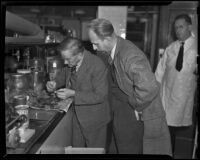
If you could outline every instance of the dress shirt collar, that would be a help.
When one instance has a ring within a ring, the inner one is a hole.
[[[116,48],[117,43],[116,42],[112,50],[111,51],[111,55],[110,55],[113,61],[114,57]]]
[[[76,72],[77,72],[81,65],[84,57],[84,53],[80,61],[77,63],[76,68]]]
[[[195,43],[195,47],[196,45],[196,41],[195,37],[191,35],[191,36],[184,41],[185,42],[184,45],[184,52],[193,44]],[[178,40],[177,43],[177,47],[178,49],[181,45],[181,42],[183,42]],[[177,50],[177,52],[178,52],[178,51]]]
[[[190,43],[190,42],[193,37],[192,35],[185,40],[186,41],[179,41],[181,40],[178,41],[181,46],[181,44],[183,42],[184,42],[184,45]]]

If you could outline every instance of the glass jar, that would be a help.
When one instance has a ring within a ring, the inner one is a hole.
[[[57,69],[62,69],[64,66],[64,60],[59,57],[52,57],[52,58],[48,60],[48,72],[52,72],[50,71]]]
[[[31,74],[31,70],[29,69],[19,69],[18,68],[17,73],[23,74],[25,76],[27,83],[28,81],[27,85],[27,89],[34,89],[32,87],[33,79]]]
[[[10,96],[14,97],[15,95],[24,94],[26,90],[28,90],[29,87],[28,82],[26,76],[26,75],[19,73],[12,73],[14,74],[10,74],[8,85],[9,91]]]
[[[34,58],[30,60],[30,66],[31,70],[40,71],[44,71],[44,61],[42,59],[38,58]]]
[[[55,57],[51,59],[48,61],[48,72],[50,81],[54,81],[59,73],[61,72],[63,67],[64,67],[64,63],[63,59],[62,59],[58,57]]]
[[[34,92],[37,94],[39,94],[41,91],[42,93],[42,91],[45,87],[46,77],[45,76],[45,72],[41,71],[32,71],[33,82],[32,86],[33,85]]]

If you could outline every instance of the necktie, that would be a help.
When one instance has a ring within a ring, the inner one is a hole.
[[[74,74],[76,73],[76,66],[73,66],[71,69],[71,73]]]
[[[113,63],[113,58],[111,56],[111,52],[108,52],[108,62],[111,66]]]
[[[184,42],[181,42],[181,44],[179,52],[176,63],[176,67],[177,71],[180,71],[182,68],[183,58],[184,46]]]
[[[108,63],[111,65],[113,61],[110,55],[108,58]]]
[[[77,77],[76,70],[76,65],[74,68],[73,66],[70,70],[70,78],[69,76],[70,87],[71,89],[75,89],[75,86]]]

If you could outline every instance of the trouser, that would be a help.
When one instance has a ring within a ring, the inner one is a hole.
[[[113,133],[116,144],[117,152],[121,154],[142,154],[143,142],[143,131],[144,126],[142,121],[137,121],[136,118],[134,110],[128,103],[120,100],[119,99],[112,96],[111,105],[112,111]]]
[[[106,124],[101,126],[90,129],[84,128],[81,126],[79,121],[75,112],[73,112],[72,125],[72,146],[75,147],[89,147],[104,148],[106,151],[107,133],[107,126]]]
[[[168,126],[169,128],[171,138],[172,150],[172,154],[174,154],[175,149],[175,145],[176,137],[178,132],[182,132],[189,128],[189,126],[178,127],[172,126]]]

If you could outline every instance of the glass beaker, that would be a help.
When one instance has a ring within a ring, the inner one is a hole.
[[[23,74],[17,73],[13,73],[12,75],[11,73],[8,81],[9,95],[11,99],[16,95],[21,95],[25,94],[25,91],[28,90],[29,87],[27,79],[25,75]]]

